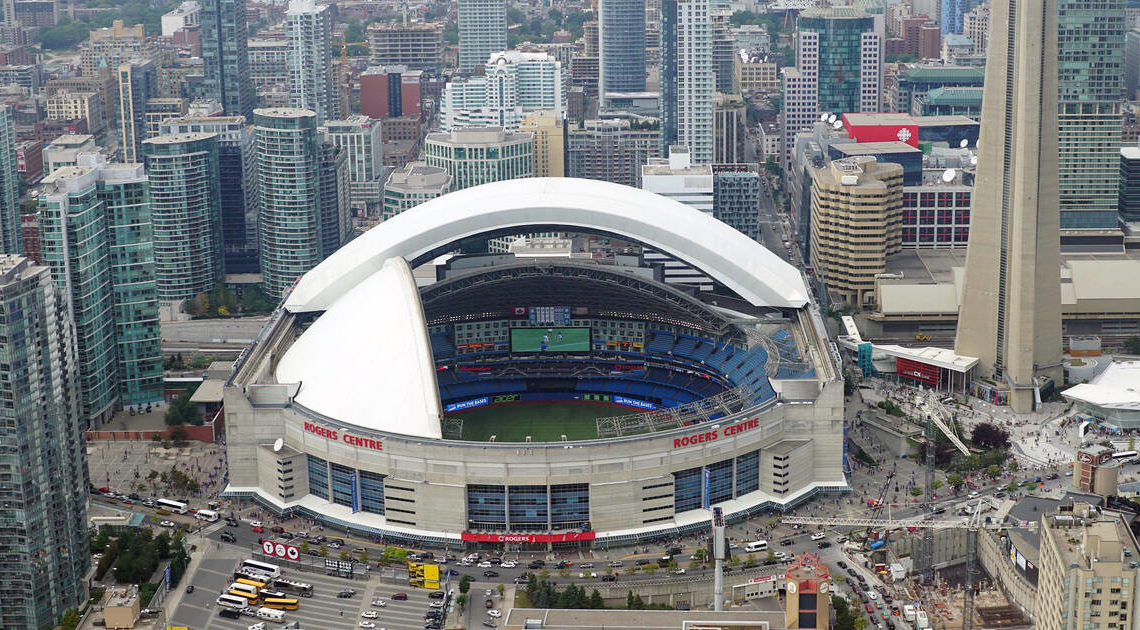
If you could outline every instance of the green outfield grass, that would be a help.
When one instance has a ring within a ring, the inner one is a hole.
[[[623,407],[601,404],[557,403],[516,403],[494,406],[478,407],[458,413],[449,414],[463,419],[462,440],[485,441],[495,434],[498,442],[524,442],[529,434],[534,442],[550,442],[559,441],[564,433],[569,440],[597,439],[596,418],[623,415],[637,412]]]
[[[513,352],[588,352],[590,348],[590,329],[582,327],[560,327],[558,328],[515,328],[511,330],[511,346]],[[546,348],[542,347],[545,342]]]

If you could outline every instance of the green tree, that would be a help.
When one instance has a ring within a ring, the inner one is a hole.
[[[588,600],[588,607],[591,609],[602,609],[606,608],[602,597],[597,589],[593,589]]]
[[[465,593],[463,593],[456,597],[456,601],[461,611],[464,609],[468,599],[468,595]]]
[[[502,584],[498,584],[496,588],[498,592],[500,598],[503,598],[505,594],[505,586]]]
[[[61,618],[59,624],[59,626],[65,630],[75,630],[81,620],[80,612],[75,608],[68,608]]]
[[[917,497],[922,495],[924,491],[920,488],[916,486],[917,487],[912,487],[909,492],[912,496]]]
[[[318,553],[319,557],[326,558],[327,558],[328,554],[329,553],[327,548],[323,545],[319,548]]]
[[[932,490],[936,491],[942,487],[943,486],[943,482],[939,479],[935,479],[931,482],[931,486]]]
[[[299,548],[300,552],[307,555],[311,550],[311,548],[307,540],[303,540]]]
[[[471,584],[471,579],[469,575],[464,575],[460,577],[459,585],[459,589],[461,594],[465,594],[469,592]]]
[[[1124,349],[1127,354],[1135,355],[1140,354],[1140,336],[1132,336],[1125,341]]]
[[[964,485],[965,481],[961,475],[957,473],[950,473],[946,479],[947,483],[956,491],[960,489]]]
[[[350,552],[346,549],[341,549],[339,556],[339,560],[346,561],[350,559]]]
[[[986,472],[987,476],[993,479],[1000,475],[1001,469],[997,464],[993,464],[987,467]]]
[[[203,422],[201,416],[198,412],[196,407],[190,400],[194,392],[190,390],[186,390],[175,397],[171,402],[164,415],[164,421],[167,426],[174,426],[188,424],[201,425]]]

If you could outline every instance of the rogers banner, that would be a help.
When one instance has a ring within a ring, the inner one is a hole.
[[[545,543],[583,541],[594,540],[596,536],[595,532],[574,532],[559,534],[480,534],[464,532],[460,534],[462,541],[502,543]]]
[[[281,558],[293,561],[298,561],[300,554],[298,547],[268,540],[262,540],[262,549],[264,554]]]

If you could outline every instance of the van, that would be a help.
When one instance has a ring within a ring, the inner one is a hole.
[[[926,612],[920,609],[916,609],[916,619],[917,625],[920,630],[928,630],[931,626]]]
[[[283,620],[285,615],[283,611],[262,607],[257,610],[256,615],[257,618],[275,622],[279,622]]]
[[[758,540],[760,541],[749,542],[745,547],[745,552],[749,553],[762,552],[768,550],[768,542],[765,540]]]

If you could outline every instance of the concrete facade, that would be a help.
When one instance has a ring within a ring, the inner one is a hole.
[[[993,29],[986,75],[981,134],[965,280],[955,349],[958,354],[980,358],[980,374],[1010,386],[1010,404],[1020,414],[1035,409],[1035,388],[1040,386],[1037,376],[1048,376],[1056,383],[1062,382],[1061,353],[1060,216],[1058,181],[1058,102],[1058,33],[1056,0],[1033,0],[1027,3],[995,2],[991,8],[994,24],[1010,24],[1010,29]]]

